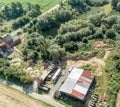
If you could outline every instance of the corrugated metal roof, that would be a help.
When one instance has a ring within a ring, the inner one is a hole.
[[[88,89],[77,84],[76,84],[74,88],[74,90],[78,91],[78,92],[83,94],[86,95]]]
[[[82,73],[83,73],[83,69],[81,69],[73,68],[71,72],[68,77],[69,78],[73,79],[78,80]]]
[[[68,77],[60,89],[60,91],[71,94],[72,93],[72,89],[73,89],[77,81],[77,80],[69,78]]]
[[[90,83],[89,85],[88,83],[81,81],[83,82],[78,82],[77,84],[83,87],[88,88],[89,88]]]
[[[92,80],[89,79],[83,76],[80,76],[79,81],[83,81],[89,84],[91,84]]]
[[[85,95],[73,89],[72,92],[72,94],[71,95],[78,98],[83,100],[85,96],[83,96]]]
[[[92,80],[94,77],[95,76],[91,75],[93,74],[87,71],[84,71],[82,75],[83,76],[84,76]]]
[[[60,91],[68,94],[72,94],[70,95],[78,98],[82,100],[84,99],[92,82],[94,78],[94,77],[90,72],[86,71],[85,71],[82,69],[73,68],[68,77],[65,81],[61,88],[60,87]]]

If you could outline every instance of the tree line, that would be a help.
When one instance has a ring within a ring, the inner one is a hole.
[[[23,26],[29,22],[31,22],[29,21],[41,14],[41,9],[39,4],[33,4],[27,3],[25,8],[20,2],[13,2],[9,5],[6,5],[6,4],[1,8],[0,13],[0,17],[1,23],[2,25],[3,20],[7,20],[7,21],[12,19],[16,19],[12,24],[12,28],[15,29],[17,29]]]
[[[25,25],[31,21],[29,20],[31,20],[36,17],[40,15],[41,14],[40,5],[38,4],[32,5],[29,3],[28,2],[28,7],[25,11],[26,14],[19,18],[17,20],[13,22],[12,27],[13,29],[17,29]]]
[[[12,2],[11,5],[4,5],[1,11],[1,17],[4,19],[8,20],[12,19],[17,18],[23,15],[25,12],[21,3],[19,2],[14,3],[16,2]]]

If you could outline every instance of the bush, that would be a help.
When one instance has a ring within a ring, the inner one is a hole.
[[[120,80],[119,82],[120,78],[120,71],[119,73],[120,69],[120,57],[119,50],[116,50],[112,52],[110,56],[107,60],[106,67],[107,71],[109,71],[109,83],[107,89],[107,90],[109,97],[108,103],[108,107],[114,107],[115,105],[116,98],[117,96],[117,92],[119,91],[120,87]]]
[[[117,5],[117,10],[120,11],[120,2],[118,2]]]
[[[105,33],[106,38],[111,39],[115,39],[116,37],[116,35],[114,31],[112,30],[107,30],[106,35]]]
[[[78,46],[77,43],[73,42],[69,42],[69,43],[64,44],[65,50],[72,53],[78,50]]]
[[[0,75],[6,79],[7,80],[14,81],[12,82],[18,83],[24,85],[31,84],[33,82],[32,78],[28,75],[25,74],[27,73],[18,70],[15,66],[10,66],[10,64],[7,60],[0,58]]]
[[[88,41],[87,37],[83,37],[82,40],[83,43],[88,43]]]

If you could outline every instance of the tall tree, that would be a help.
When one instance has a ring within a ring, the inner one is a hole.
[[[10,19],[12,15],[11,12],[11,8],[9,6],[5,5],[4,10],[3,8],[2,13],[5,19],[9,20]]]
[[[117,4],[119,0],[112,0],[111,3],[111,4],[114,10],[117,6]]]

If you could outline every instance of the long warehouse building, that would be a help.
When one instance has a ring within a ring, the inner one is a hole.
[[[94,75],[91,73],[82,69],[75,68],[71,68],[73,69],[70,69],[70,73],[65,81],[61,87],[59,91],[63,93],[71,96],[81,100],[85,100],[86,97],[92,83],[94,79]]]

